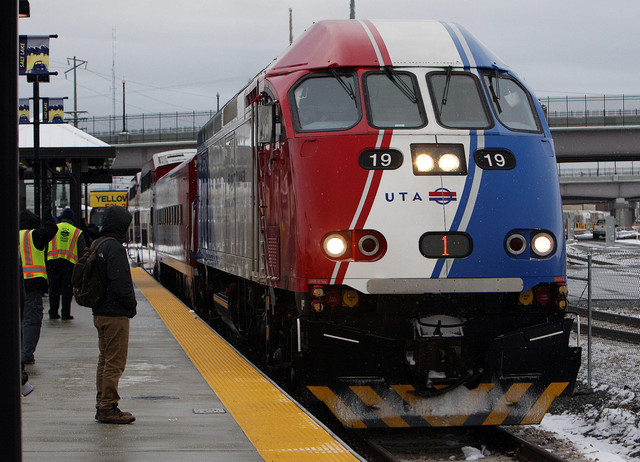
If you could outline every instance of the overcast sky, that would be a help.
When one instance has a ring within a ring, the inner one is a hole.
[[[216,93],[220,94],[221,105],[236,93],[254,76],[289,45],[289,8],[293,9],[293,33],[294,39],[314,22],[323,19],[348,19],[350,0],[108,0],[30,0],[31,18],[19,20],[19,33],[25,35],[59,34],[50,44],[50,70],[60,73],[39,88],[41,97],[70,97],[65,103],[65,110],[73,110],[73,76],[68,58],[76,57],[89,63],[77,71],[78,110],[87,111],[89,116],[113,115],[115,93],[115,113],[122,114],[122,80],[126,79],[126,112],[130,114],[211,110],[216,108]],[[356,0],[356,19],[427,19],[450,20],[463,25],[515,71],[539,97],[573,95],[640,94],[640,1],[636,0],[449,0]],[[20,79],[20,97],[32,97],[32,88],[23,75]],[[115,68],[115,92],[112,87]]]

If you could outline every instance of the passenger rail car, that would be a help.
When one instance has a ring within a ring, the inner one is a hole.
[[[513,72],[463,28],[448,22],[345,20],[317,22],[218,112],[199,132],[197,160],[198,210],[198,247],[195,286],[195,305],[200,315],[213,316],[260,351],[269,367],[290,372],[290,379],[310,396],[323,401],[346,426],[429,426],[523,424],[539,422],[556,396],[572,391],[580,361],[580,349],[568,345],[572,321],[566,312],[565,244],[559,187],[552,139],[539,102]]]
[[[129,196],[130,204],[129,209],[134,218],[131,227],[135,233],[130,233],[129,250],[130,258],[139,266],[151,273],[157,272],[156,261],[154,226],[154,189],[155,183],[178,164],[195,155],[195,149],[183,150],[164,151],[154,154],[143,166],[136,183],[131,185]]]
[[[139,203],[140,195],[139,191],[140,185],[141,172],[137,172],[135,176],[131,179],[128,191],[128,200],[127,207],[133,218],[128,231],[127,242],[127,246],[130,260],[136,262],[138,254],[137,243],[141,243],[141,235],[139,209]]]
[[[154,188],[155,200],[155,221],[156,274],[159,280],[164,286],[170,289],[186,303],[192,305],[193,301],[192,289],[195,266],[195,254],[197,250],[197,229],[195,225],[196,216],[195,211],[197,196],[195,149],[184,161],[157,181]]]

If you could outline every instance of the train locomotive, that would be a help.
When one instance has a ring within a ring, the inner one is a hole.
[[[494,425],[538,423],[556,397],[573,390],[580,362],[580,348],[569,344],[573,319],[566,311],[566,261],[562,213],[553,142],[540,104],[515,74],[460,25],[437,21],[330,20],[317,22],[218,112],[199,132],[197,156],[178,169],[195,169],[197,189],[180,199],[189,217],[173,224],[187,228],[190,250],[184,254],[187,271],[159,264],[158,273],[171,271],[170,283],[191,301],[197,312],[250,344],[272,371],[279,372],[310,398],[324,402],[344,425],[358,428],[371,427]],[[175,204],[155,204],[157,211]]]

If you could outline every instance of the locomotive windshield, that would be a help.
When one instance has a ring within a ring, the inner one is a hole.
[[[520,131],[541,132],[540,124],[533,107],[530,94],[516,81],[512,78],[506,75],[500,75],[495,72],[488,72],[484,74],[484,80],[495,112],[501,123],[511,130]]]
[[[478,79],[474,75],[467,73],[453,72],[449,71],[445,72],[436,72],[428,74],[427,78],[434,108],[440,124],[446,127],[455,128],[486,129],[493,125]]]
[[[496,118],[507,128],[514,131],[541,132],[541,126],[534,107],[532,97],[522,85],[512,77],[494,70],[482,72],[482,80],[470,72],[454,71],[450,68],[445,70],[432,72],[425,75],[437,121],[444,127],[455,129],[489,129],[495,125],[487,99],[491,102]],[[331,72],[307,76],[297,83],[290,92],[291,109],[297,132],[340,131],[347,130],[357,125],[362,116],[358,80],[355,73],[343,73],[331,68]],[[387,68],[365,73],[362,78],[363,91],[368,122],[373,128],[386,129],[419,128],[428,124],[418,82],[414,74]]]
[[[353,75],[325,75],[303,79],[293,90],[292,108],[299,131],[325,131],[346,130],[357,124],[360,119],[359,99],[355,90],[357,86]]]
[[[378,128],[416,128],[426,125],[426,117],[420,103],[418,86],[414,76],[408,73],[394,72],[390,68],[384,72],[371,72],[364,75],[363,85],[367,102],[367,112],[369,121],[372,126]]]

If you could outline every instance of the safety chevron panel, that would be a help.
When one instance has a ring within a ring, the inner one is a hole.
[[[367,385],[342,383],[330,386],[309,386],[308,388],[315,397],[324,402],[337,418],[346,426],[354,428],[407,427],[435,427],[458,426],[536,424],[540,422],[553,401],[567,387],[569,383],[553,383],[545,385],[537,383],[522,383],[501,381],[497,383],[484,383],[471,390],[462,386],[439,396],[425,397],[417,395],[412,385],[394,385],[388,387],[378,382]]]

